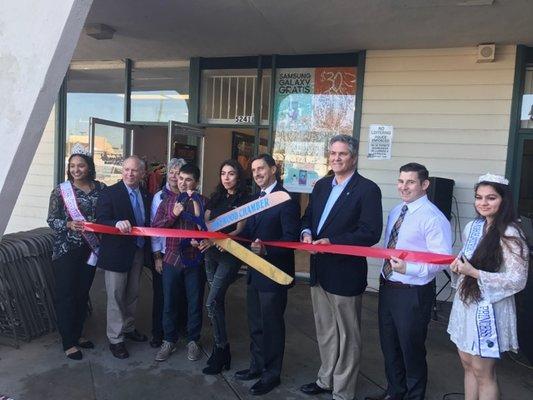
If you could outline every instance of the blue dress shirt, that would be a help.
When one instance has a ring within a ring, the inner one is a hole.
[[[317,228],[317,234],[319,234],[322,228],[334,205],[338,199],[353,175],[353,172],[349,177],[344,180],[342,184],[338,184],[335,177],[332,181],[332,189],[325,206],[320,219],[319,224]]]

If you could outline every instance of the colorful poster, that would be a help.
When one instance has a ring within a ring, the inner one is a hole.
[[[291,192],[310,193],[316,181],[327,173],[327,143],[333,135],[341,133],[352,134],[355,108],[356,74],[356,67],[345,67],[329,68],[296,68],[278,69],[276,79],[275,106],[274,120],[275,136],[273,156],[281,167],[281,171],[285,187]]]

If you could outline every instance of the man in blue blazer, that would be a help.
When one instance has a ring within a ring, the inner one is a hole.
[[[288,287],[275,282],[249,267],[247,279],[247,312],[251,343],[250,347],[251,357],[249,368],[235,373],[235,378],[241,380],[260,379],[249,389],[252,395],[261,395],[267,393],[279,385],[285,344],[285,331],[284,314],[287,302]],[[294,250],[262,245],[262,241],[278,240],[285,241],[298,241],[300,229],[300,208],[295,199],[291,200],[264,211],[249,218],[241,235],[254,241],[251,245],[251,250],[294,278]],[[261,154],[253,159],[251,165],[253,177],[260,190],[256,198],[261,197],[275,191],[285,190],[277,180],[277,168],[274,160],[269,154]]]
[[[307,394],[317,394],[331,391],[335,400],[350,400],[354,399],[361,351],[361,305],[362,295],[367,285],[367,258],[325,253],[311,254],[310,267],[311,295],[321,362],[316,381],[302,386],[301,391]],[[380,189],[375,183],[359,175],[357,171],[357,157],[358,141],[351,136],[345,135],[336,135],[329,141],[329,163],[334,175],[322,178],[314,186],[308,206],[302,219],[301,241],[305,243],[371,246],[379,241],[382,230],[382,210]]]
[[[121,359],[130,357],[124,343],[124,338],[139,342],[146,341],[147,337],[135,329],[135,315],[142,268],[145,262],[150,262],[150,241],[143,237],[111,235],[103,234],[101,239],[97,267],[104,269],[107,298],[107,336],[110,343],[110,350],[114,356]],[[145,172],[144,162],[136,156],[132,156],[123,161],[122,181],[104,189],[99,196],[96,209],[96,223],[117,227],[122,233],[130,233],[132,226],[150,226],[150,199],[148,193],[139,186]]]

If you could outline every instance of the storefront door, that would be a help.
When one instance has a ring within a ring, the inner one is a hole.
[[[197,128],[187,124],[170,121],[166,124],[158,123],[124,123],[97,118],[90,118],[89,147],[95,162],[97,179],[109,185],[117,182],[121,177],[121,167],[123,159],[134,154],[145,160],[149,169],[156,164],[166,164],[172,157],[183,158],[189,163],[193,163],[203,170],[204,136],[203,129]]]

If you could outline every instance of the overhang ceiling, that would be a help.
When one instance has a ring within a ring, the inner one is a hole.
[[[74,60],[149,59],[188,59],[192,57],[238,56],[264,54],[299,54],[345,52],[363,49],[393,49],[473,46],[482,43],[533,45],[533,0],[281,0],[95,0],[86,22],[90,24],[107,24],[117,31],[112,40],[96,40],[82,33],[74,56]]]

